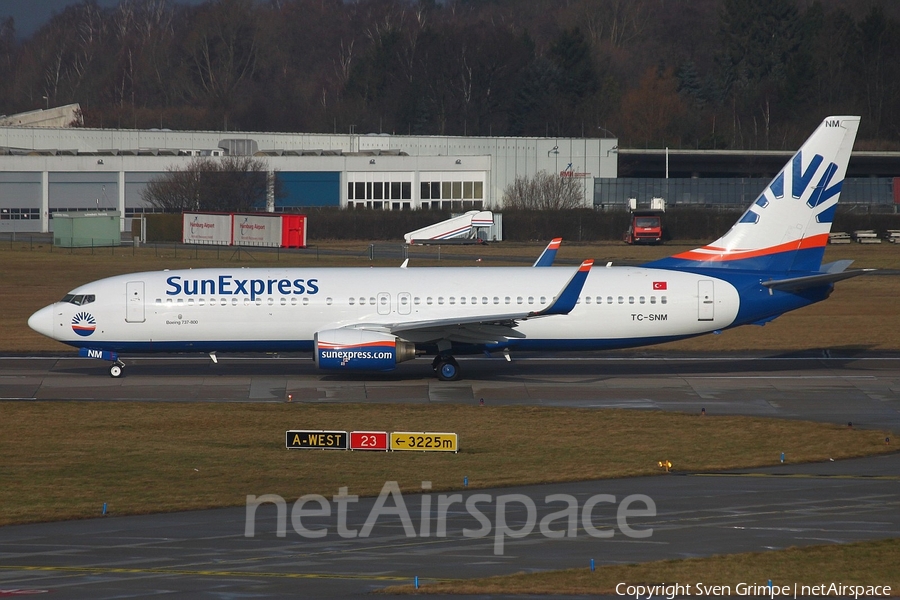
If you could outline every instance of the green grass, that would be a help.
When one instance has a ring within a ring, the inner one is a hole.
[[[668,560],[636,564],[600,566],[593,573],[587,568],[503,576],[479,579],[448,581],[423,585],[416,591],[412,585],[394,586],[379,591],[386,593],[455,594],[558,594],[616,595],[616,586],[622,582],[628,585],[689,584],[693,586],[687,596],[701,595],[696,586],[699,581],[706,587],[717,585],[730,586],[730,596],[738,596],[738,583],[766,586],[770,579],[774,586],[789,586],[792,598],[794,583],[798,586],[798,595],[815,595],[804,591],[799,586],[813,586],[834,583],[846,585],[891,586],[890,595],[900,596],[900,538],[839,545],[826,545],[767,552],[746,553],[679,560]]]
[[[360,495],[376,495],[386,480],[397,480],[404,491],[418,491],[422,480],[432,480],[435,492],[458,489],[467,475],[470,488],[492,487],[658,474],[657,460],[671,460],[676,471],[723,469],[776,464],[784,451],[790,461],[806,462],[882,453],[890,449],[882,442],[890,432],[854,430],[835,425],[743,417],[717,417],[638,411],[527,407],[276,404],[30,402],[0,404],[0,481],[0,525],[96,516],[105,501],[113,514],[133,514],[242,505],[247,494],[276,493],[290,500],[306,493],[334,494],[341,485]],[[457,431],[461,453],[371,453],[284,449],[284,432],[289,429]]]

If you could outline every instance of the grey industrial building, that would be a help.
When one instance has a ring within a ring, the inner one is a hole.
[[[51,232],[54,212],[120,210],[122,231],[130,230],[130,218],[153,210],[141,197],[147,182],[200,156],[251,155],[263,158],[283,189],[285,196],[270,200],[265,210],[279,212],[321,206],[398,210],[436,208],[460,211],[472,209],[501,209],[504,189],[519,176],[529,177],[543,171],[577,179],[583,187],[586,208],[617,209],[626,207],[628,198],[664,197],[670,206],[682,204],[746,207],[793,152],[750,152],[618,149],[617,138],[401,136],[378,134],[333,134],[97,129],[79,127],[77,104],[0,119],[0,232]],[[896,210],[900,197],[900,152],[854,152],[841,202],[862,205],[866,211]]]

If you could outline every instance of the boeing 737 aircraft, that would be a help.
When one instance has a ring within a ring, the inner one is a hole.
[[[81,355],[112,361],[110,375],[120,377],[124,366],[119,353],[192,352],[245,352],[312,351],[318,368],[326,370],[388,370],[419,355],[434,355],[433,369],[442,381],[459,378],[459,367],[453,355],[488,352],[541,351],[581,351],[630,347],[666,342],[747,324],[763,324],[784,313],[828,298],[835,282],[866,272],[845,270],[851,261],[822,265],[824,251],[859,122],[858,116],[828,116],[724,237],[712,244],[638,267],[592,267],[592,260],[573,268],[302,268],[266,269],[228,268],[145,272],[107,278],[80,286],[30,317],[28,326],[40,333],[80,349]],[[551,254],[534,266],[553,263]]]

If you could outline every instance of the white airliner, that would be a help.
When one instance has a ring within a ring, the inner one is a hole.
[[[388,370],[419,355],[435,355],[433,366],[440,380],[459,378],[458,354],[525,351],[581,351],[629,347],[666,342],[747,324],[763,324],[786,312],[826,299],[837,281],[866,272],[846,269],[850,261],[822,265],[822,259],[859,122],[858,116],[828,116],[725,236],[712,244],[638,267],[596,267],[588,260],[577,268],[289,268],[278,269],[234,268],[147,272],[111,277],[80,286],[30,317],[28,325],[42,334],[80,349],[81,355],[113,361],[109,374],[118,378],[124,366],[119,353],[188,352],[241,352],[313,351],[317,367],[326,370]],[[534,266],[552,264],[552,254]]]

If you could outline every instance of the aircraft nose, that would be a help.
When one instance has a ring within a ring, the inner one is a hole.
[[[52,305],[43,308],[34,313],[28,320],[28,326],[35,331],[48,337],[53,338],[53,326],[54,322],[53,307]]]

